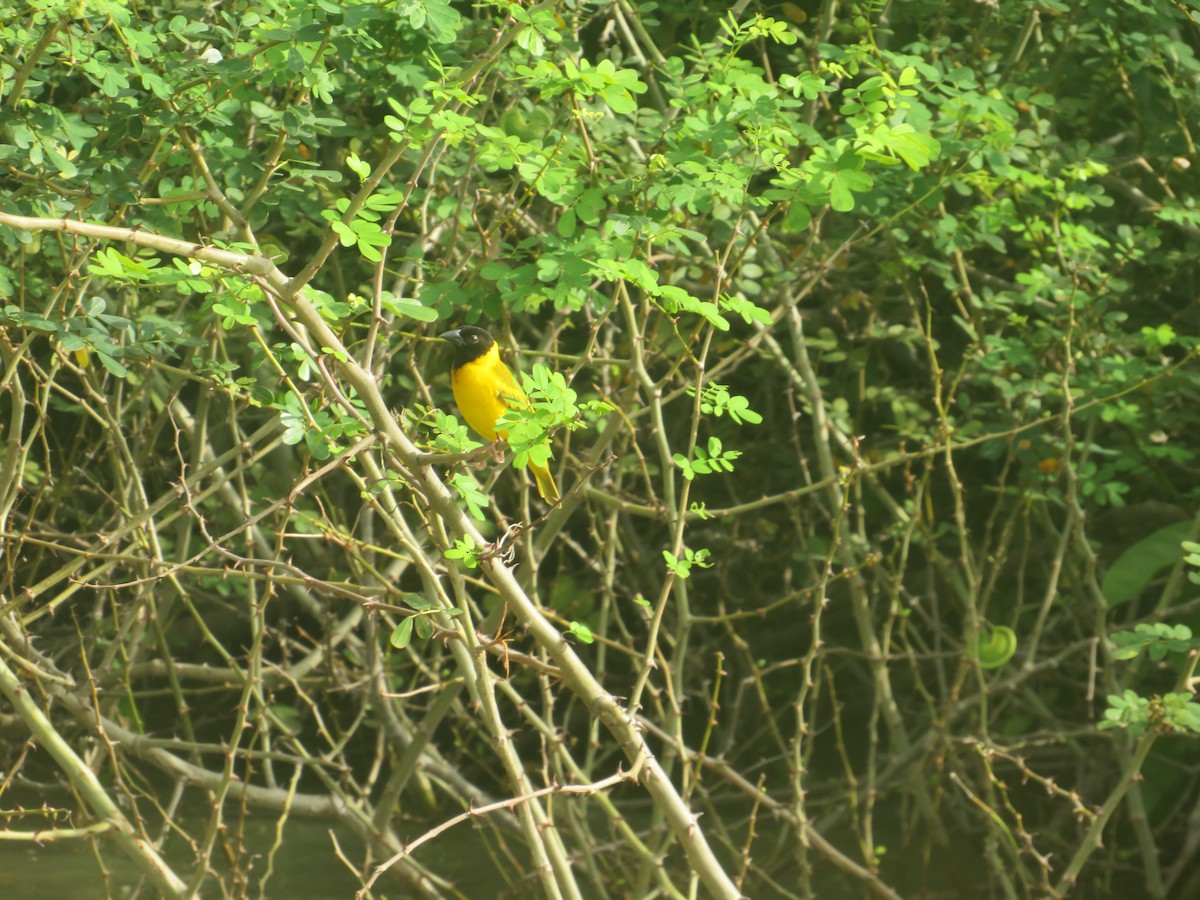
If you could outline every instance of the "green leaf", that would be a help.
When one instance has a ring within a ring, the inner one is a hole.
[[[889,148],[907,164],[909,168],[915,171],[928,165],[940,152],[940,143],[930,135],[916,133],[911,131],[902,132],[898,127],[893,132],[888,144]]]
[[[268,708],[271,715],[275,720],[274,726],[293,736],[300,735],[302,731],[302,724],[303,718],[298,708],[290,705],[276,704],[271,704]]]
[[[830,182],[830,204],[835,211],[844,212],[852,210],[855,205],[854,193],[866,191],[874,185],[871,176],[854,168],[837,169]]]
[[[464,501],[472,518],[478,521],[484,521],[486,517],[484,511],[490,504],[490,499],[472,475],[462,472],[456,472],[449,479],[450,484]]]
[[[570,621],[569,628],[570,633],[582,642],[588,644],[593,643],[595,639],[590,629],[585,625],[576,621]]]
[[[411,641],[415,622],[418,617],[414,616],[408,616],[401,620],[400,622],[392,632],[390,638],[390,644],[397,649],[403,649],[407,647]]]
[[[434,34],[437,41],[441,43],[453,43],[457,38],[462,19],[461,15],[447,2],[443,0],[428,0],[425,4],[429,25]]]
[[[306,446],[314,458],[318,460],[323,460],[328,459],[331,455],[331,448],[324,434],[320,431],[313,429],[305,430],[304,437]]]
[[[576,214],[573,209],[565,209],[559,217],[556,226],[556,230],[560,237],[565,239],[571,237],[575,234],[577,221]]]
[[[346,162],[348,167],[359,177],[360,181],[365,181],[370,175],[371,169],[370,165],[359,158],[354,152],[348,154]]]
[[[1191,529],[1191,521],[1184,521],[1162,528],[1130,547],[1115,560],[1109,568],[1101,586],[1110,606],[1120,605],[1137,597],[1158,574],[1176,563],[1180,556],[1180,544],[1188,535]]]
[[[52,165],[56,168],[61,175],[67,178],[73,178],[78,174],[78,170],[74,164],[55,147],[47,146],[45,150],[47,156]]]
[[[1138,623],[1133,630],[1115,632],[1111,637],[1113,644],[1113,658],[1125,660],[1133,659],[1145,650],[1153,661],[1161,661],[1170,653],[1185,654],[1200,645],[1200,641],[1194,639],[1190,628],[1182,624],[1173,625],[1161,623]]]
[[[118,378],[124,379],[128,374],[128,370],[119,362],[114,358],[108,354],[97,350],[96,355],[102,365],[109,373]]]
[[[456,541],[454,547],[445,551],[445,556],[449,559],[458,559],[468,568],[476,568],[480,565],[479,555],[480,547],[475,542],[471,535],[467,534],[461,539]]]
[[[394,315],[401,318],[408,318],[425,323],[431,323],[437,321],[439,317],[437,310],[430,308],[416,300],[399,300],[389,290],[381,293],[380,302],[382,307]]]
[[[681,453],[675,453],[672,458],[675,464],[679,467],[684,478],[689,481],[695,478],[696,472],[692,466],[692,462],[685,456]]]

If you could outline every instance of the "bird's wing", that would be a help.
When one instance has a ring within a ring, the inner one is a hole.
[[[497,375],[497,396],[504,405],[513,408],[529,408],[530,404],[527,396],[516,380],[512,372],[506,366],[502,366],[500,371]]]

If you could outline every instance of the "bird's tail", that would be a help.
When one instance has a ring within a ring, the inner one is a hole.
[[[548,465],[539,466],[531,463],[528,468],[533,472],[538,492],[542,499],[551,504],[560,500],[560,494]]]

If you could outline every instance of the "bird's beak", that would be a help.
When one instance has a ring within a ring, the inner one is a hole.
[[[454,329],[443,333],[439,335],[440,338],[449,342],[456,347],[462,347],[464,344],[460,330]]]

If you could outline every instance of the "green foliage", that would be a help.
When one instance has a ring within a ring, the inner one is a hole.
[[[452,415],[443,412],[435,409],[432,414],[434,422],[434,438],[432,444],[433,448],[439,451],[453,454],[467,452],[484,446],[472,437],[468,427]]]
[[[280,401],[270,404],[278,410],[284,429],[282,437],[285,444],[294,445],[302,442],[316,460],[325,460],[344,449],[346,439],[358,437],[364,433],[361,414],[361,404],[351,398],[351,403],[358,408],[358,414],[347,414],[335,409],[320,408],[314,401],[308,405],[298,394],[288,392]]]
[[[472,518],[478,521],[486,520],[485,511],[490,504],[490,499],[478,483],[476,479],[467,473],[457,472],[449,476],[449,482],[465,503]]]
[[[1124,552],[1110,565],[1102,583],[1102,590],[1111,605],[1122,604],[1134,599],[1158,574],[1178,562],[1180,542],[1188,535],[1192,527],[1190,522],[1180,522],[1160,529],[1139,541]]]
[[[749,401],[745,396],[732,395],[726,385],[711,383],[704,388],[700,409],[703,414],[717,417],[728,415],[734,423],[740,425],[744,423],[759,424],[763,421],[762,416],[749,407]],[[694,389],[689,388],[688,393],[694,396]]]
[[[1127,728],[1132,737],[1139,737],[1149,729],[1160,733],[1200,733],[1200,703],[1193,702],[1193,695],[1185,692],[1175,692],[1148,698],[1141,697],[1131,690],[1127,690],[1122,694],[1108,695],[1109,708],[1105,712],[1105,717],[1098,727],[1102,729],[1113,728]]]
[[[460,560],[465,567],[469,569],[477,568],[480,563],[479,555],[482,549],[470,534],[466,534],[463,538],[456,540],[453,547],[445,551],[446,559]]]
[[[1200,648],[1200,640],[1193,637],[1191,629],[1184,625],[1169,625],[1165,623],[1139,623],[1133,630],[1116,632],[1111,637],[1114,647],[1112,654],[1114,659],[1129,660],[1144,652],[1154,661],[1161,661],[1170,653],[1185,653],[1194,648]]]
[[[678,558],[668,550],[663,550],[662,555],[669,571],[680,579],[686,579],[691,576],[693,568],[710,568],[713,564],[710,560],[711,552],[707,549],[692,550],[684,547],[684,558]]]
[[[1138,737],[1150,729],[1159,734],[1182,732],[1200,733],[1200,703],[1194,702],[1194,693],[1179,691],[1145,697],[1128,687],[1120,694],[1108,695],[1109,706],[1098,728],[1127,728],[1132,736]],[[1187,674],[1191,674],[1200,655],[1200,638],[1194,637],[1191,628],[1183,624],[1143,623],[1136,624],[1135,629],[1116,632],[1111,636],[1113,659],[1133,660],[1144,653],[1154,662],[1161,662],[1171,654],[1188,658]],[[1200,567],[1200,544],[1182,541],[1186,563],[1193,568]],[[1188,574],[1197,584],[1196,571]],[[1161,531],[1147,541],[1162,535]]]
[[[438,43],[451,43],[456,40],[461,23],[461,16],[450,4],[439,0],[401,0],[397,9],[400,14],[407,17],[408,23],[413,29],[418,30],[428,27]]]
[[[1117,771],[1121,734],[1196,733],[1192,683],[1200,545],[1189,543],[1200,439],[1194,285],[1200,280],[1197,18],[1185,4],[927,3],[752,7],[609,4],[247,2],[199,5],[45,2],[2,5],[0,33],[0,214],[0,241],[0,589],[22,634],[5,652],[68,736],[79,730],[54,692],[74,683],[99,714],[196,745],[223,740],[239,780],[274,791],[280,758],[322,761],[297,784],[331,808],[363,810],[386,837],[392,812],[432,796],[459,810],[480,796],[597,781],[613,771],[593,697],[576,699],[542,627],[506,626],[476,655],[496,602],[475,573],[486,553],[506,562],[605,685],[637,714],[697,808],[718,803],[738,823],[770,811],[782,843],[820,827],[842,857],[778,855],[758,835],[699,824],[746,894],[842,895],[883,882],[904,896],[986,881],[998,895],[1060,896],[1072,885],[1103,884],[1109,892],[1177,893],[1153,848],[1184,846],[1188,825],[1176,799],[1196,792],[1190,765],[1157,745],[1140,773]],[[553,461],[569,502],[523,523],[512,478],[476,478],[480,444],[453,415],[446,357],[430,338],[452,322],[479,323],[539,356],[524,384],[532,405],[503,417],[517,467]],[[696,892],[679,837],[647,836],[625,806],[633,786],[556,821],[571,858],[593,845],[592,816],[605,814],[618,839],[599,867],[550,867],[563,895]],[[1102,841],[1135,855],[1116,867],[1101,853],[1057,885],[1067,860],[1100,846],[1047,823],[1087,819],[1125,774],[1143,795],[1137,817],[1114,816]],[[172,821],[134,827],[184,837],[209,893],[245,893],[203,857],[213,843]],[[458,535],[425,493],[428,460],[490,543]],[[484,828],[471,835],[515,883],[533,873]],[[137,747],[112,741],[114,770],[149,785]],[[1097,736],[1084,691],[1100,677],[1110,699]],[[391,414],[423,454],[416,464],[382,434]],[[430,742],[417,779],[390,767]],[[758,789],[740,798],[706,761]],[[2,767],[29,765],[16,740]],[[344,362],[371,375],[350,385]]]
[[[726,472],[732,472],[734,468],[733,461],[742,455],[741,451],[725,450],[719,438],[713,436],[708,439],[707,450],[700,447],[694,448],[694,458],[689,460],[681,454],[674,454],[673,459],[685,478],[690,481],[698,475],[705,475]]]
[[[403,201],[403,194],[399,192],[384,192],[372,194],[347,223],[345,219],[352,202],[346,198],[341,198],[336,201],[333,209],[325,209],[321,216],[328,221],[343,247],[357,247],[363,258],[371,262],[378,262],[383,258],[380,249],[390,246],[391,236],[385,233],[379,223],[384,213],[394,208]]]
[[[414,614],[403,617],[389,635],[389,643],[394,649],[402,650],[410,645],[414,632],[420,640],[429,640],[435,634],[435,626],[432,620],[437,614],[449,617],[462,616],[462,609],[455,608],[440,609],[421,594],[407,593],[404,597],[405,604],[415,610]]]
[[[523,377],[523,386],[530,401],[531,408],[514,407],[507,409],[497,423],[498,430],[507,432],[509,445],[515,454],[513,464],[518,468],[524,468],[530,464],[546,465],[551,457],[550,433],[555,427],[565,425],[572,427],[580,426],[576,392],[568,387],[563,375],[539,364],[534,366],[532,374]]]
[[[1200,569],[1200,544],[1189,540],[1183,540],[1181,545],[1185,553],[1184,560],[1187,566],[1194,570]],[[1194,584],[1200,584],[1200,571],[1188,571],[1188,579]]]
[[[585,644],[593,644],[595,640],[592,630],[582,623],[575,621],[571,621],[568,625],[568,631],[580,641]]]
[[[390,292],[385,292],[380,293],[380,303],[383,309],[395,316],[409,318],[422,323],[432,323],[438,320],[438,311],[426,307],[417,302],[398,298]]]

